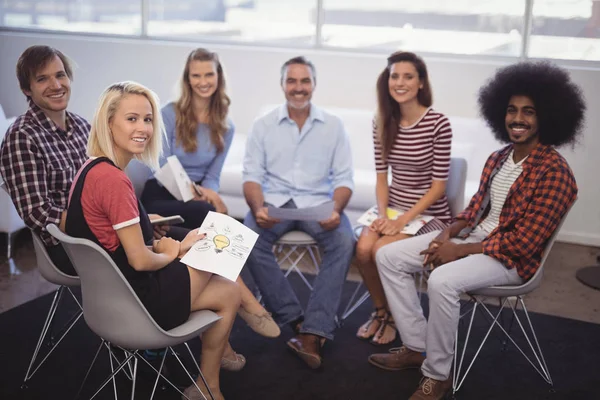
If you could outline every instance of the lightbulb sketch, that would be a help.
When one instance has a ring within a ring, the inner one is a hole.
[[[215,245],[215,252],[217,253],[221,253],[224,249],[230,245],[230,241],[228,237],[224,235],[220,234],[215,236],[214,235],[213,241]]]

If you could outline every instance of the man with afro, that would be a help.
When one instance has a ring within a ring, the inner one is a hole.
[[[410,399],[442,399],[452,386],[450,374],[455,336],[460,314],[459,297],[461,293],[495,285],[519,285],[531,278],[539,267],[544,247],[577,196],[577,186],[572,172],[566,161],[553,147],[574,143],[583,128],[585,105],[580,89],[563,69],[546,62],[534,63],[525,62],[502,68],[479,92],[480,111],[498,139],[509,144],[491,155],[486,162],[478,190],[465,210],[444,230],[389,244],[378,251],[376,260],[390,308],[404,345],[387,353],[370,355],[369,363],[386,370],[421,369],[423,377],[417,390]],[[429,319],[425,320],[412,274],[432,268],[428,281]]]

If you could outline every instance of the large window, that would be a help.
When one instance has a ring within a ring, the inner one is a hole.
[[[529,56],[534,57],[556,58],[561,59],[600,60],[600,0],[535,0],[533,7],[533,16],[532,29],[529,46]]]
[[[386,50],[391,51],[399,49],[414,51],[459,54],[486,54],[510,56],[519,56],[524,25],[525,0],[456,0],[452,1],[440,0],[417,1],[411,0],[324,0],[322,37],[324,46]]]
[[[103,33],[129,35],[137,35],[141,33],[141,0],[0,0],[0,23],[7,27],[30,28],[36,28],[65,31],[95,33]]]
[[[305,0],[150,0],[150,14],[148,26],[148,35],[155,36],[185,38],[248,42],[274,45],[299,46],[315,46],[315,0]]]
[[[79,32],[104,33],[198,41],[237,42],[281,46],[329,48],[389,52],[399,49],[431,53],[547,58],[600,61],[600,0],[382,0],[0,0],[0,25],[10,28],[41,29]]]

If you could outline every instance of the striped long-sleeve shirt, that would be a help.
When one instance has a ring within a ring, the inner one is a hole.
[[[417,122],[408,127],[399,126],[394,142],[386,160],[382,157],[382,146],[379,140],[376,127],[373,132],[374,149],[376,169],[376,173],[387,173],[391,167],[392,182],[389,188],[388,207],[404,210],[408,210],[416,204],[431,187],[433,180],[448,180],[452,134],[451,126],[446,116],[429,108]],[[451,217],[447,197],[444,195],[427,209],[423,214],[435,216],[445,223],[450,223]]]

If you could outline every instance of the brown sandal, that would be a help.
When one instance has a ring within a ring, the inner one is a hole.
[[[380,325],[376,332],[370,341],[371,344],[378,346],[386,345],[396,340],[397,334],[397,329],[394,321],[392,316],[390,312],[386,310],[385,314],[377,319],[381,320],[380,321]],[[385,333],[388,327],[393,330],[393,338],[389,342],[383,343],[379,342]]]
[[[387,313],[384,307],[375,307],[374,311],[371,314],[369,318],[359,329],[356,335],[358,339],[364,340],[368,340],[372,338],[376,334],[380,327],[382,320],[387,314]],[[361,332],[367,333],[371,328],[371,326],[376,322],[379,324],[376,329],[374,329],[373,333],[366,336],[362,336]],[[377,314],[381,311],[384,311],[383,315]]]

